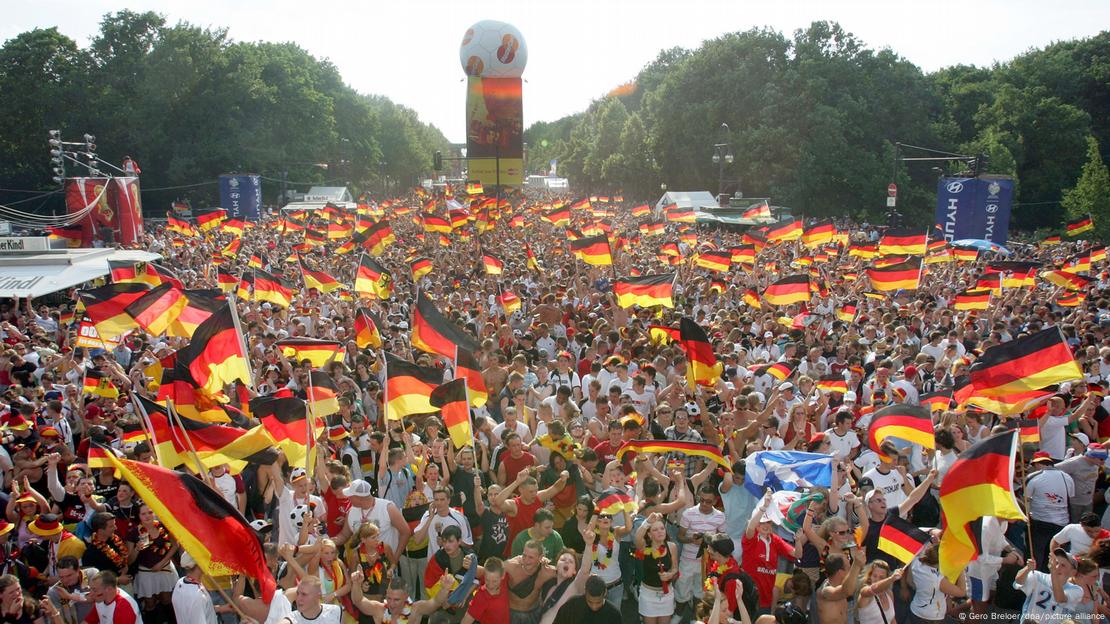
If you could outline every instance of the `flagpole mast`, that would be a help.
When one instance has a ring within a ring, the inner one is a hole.
[[[154,454],[156,462],[159,466],[165,467],[161,459],[158,446],[158,441],[154,433],[152,424],[149,420],[149,415],[138,399],[136,393],[132,390],[130,393],[132,403],[136,408],[140,416],[140,423],[151,442],[152,453]]]
[[[233,293],[229,293],[229,306],[231,311],[234,328],[242,351],[246,366],[249,372],[247,387],[252,391],[256,392],[254,381],[254,377],[255,373],[252,366],[249,350],[247,348],[237,309],[237,296]]]
[[[184,426],[180,416],[174,407],[172,399],[167,399],[167,408],[172,418],[176,420],[177,425],[181,432],[190,451],[191,456],[196,464],[197,471],[202,477],[204,482],[215,490],[215,485],[208,471],[201,461],[189,434]]]

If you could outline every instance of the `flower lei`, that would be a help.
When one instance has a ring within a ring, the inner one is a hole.
[[[411,598],[406,599],[405,607],[399,615],[399,619],[396,620],[396,624],[407,624],[412,613],[413,602]],[[391,613],[387,608],[384,612],[383,622],[393,622]]]
[[[713,590],[713,585],[714,581],[718,581],[729,569],[729,562],[727,561],[724,563],[718,564],[710,569],[707,574],[704,583],[705,591],[710,592]]]
[[[154,524],[158,529],[158,535],[150,540],[147,549],[153,549],[154,553],[160,558],[165,557],[169,552],[171,548],[170,538],[165,528],[159,521]],[[140,525],[139,531],[140,535],[149,535],[149,531]]]
[[[127,564],[126,557],[126,547],[121,538],[117,535],[113,534],[106,542],[93,535],[92,544],[103,552],[118,570],[123,570]]]
[[[608,566],[612,559],[613,555],[614,540],[615,534],[611,529],[608,534],[606,545],[606,556],[604,560],[600,559],[598,553],[600,539],[595,539],[591,547],[592,551],[592,557],[593,563],[597,566],[598,570],[605,570]]]
[[[662,559],[663,557],[668,555],[669,550],[666,544],[650,549],[638,549],[634,554],[635,558],[642,560],[649,555],[655,559]]]

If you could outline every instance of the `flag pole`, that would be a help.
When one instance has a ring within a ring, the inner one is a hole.
[[[132,390],[130,393],[132,403],[136,408],[140,416],[140,423],[151,442],[152,453],[154,454],[156,462],[159,466],[165,467],[161,459],[158,443],[152,424],[149,419],[149,416],[146,410],[138,399],[136,393]]]
[[[201,461],[190,436],[184,426],[180,416],[174,407],[172,399],[167,399],[167,407],[171,417],[175,419],[189,449],[193,459],[195,461],[198,474],[202,475],[204,482],[215,490],[215,485],[212,480],[211,476]]]
[[[247,385],[250,390],[256,391],[254,383],[254,372],[251,361],[250,352],[247,348],[237,309],[237,296],[233,293],[229,293],[229,305],[232,316],[233,324],[244,359],[249,372]]]

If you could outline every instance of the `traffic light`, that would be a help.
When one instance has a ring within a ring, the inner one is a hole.
[[[434,152],[433,163],[433,167],[435,171],[442,171],[443,167],[443,160],[442,153],[438,150]]]
[[[65,173],[64,158],[59,130],[50,130],[48,133],[48,143],[50,147],[51,165],[53,175],[52,180],[58,184],[62,184],[65,177]]]

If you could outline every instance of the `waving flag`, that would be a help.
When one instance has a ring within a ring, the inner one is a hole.
[[[914,290],[918,288],[922,271],[921,258],[915,258],[899,263],[877,268],[868,268],[867,272],[875,291],[886,292],[900,290]]]
[[[880,447],[887,438],[893,438],[920,445],[925,448],[935,449],[934,429],[930,410],[924,407],[901,404],[895,404],[879,410],[873,414],[868,433],[869,447],[881,455]]]
[[[354,326],[357,348],[364,349],[368,347],[377,349],[381,347],[382,343],[380,331],[380,324],[373,312],[364,308],[357,311]]]
[[[969,370],[970,380],[975,389],[975,394],[996,397],[1042,389],[1051,385],[1080,379],[1084,376],[1057,326],[1029,336],[1020,338],[988,348]]]
[[[623,308],[629,308],[635,305],[646,308],[656,306],[673,307],[672,294],[676,273],[652,275],[619,279],[614,282],[613,289],[618,305]]]
[[[586,237],[574,240],[569,243],[570,249],[574,254],[577,257],[585,263],[592,266],[608,266],[613,264],[611,251],[607,236],[604,234],[596,236]]]
[[[84,306],[84,313],[96,327],[97,333],[103,340],[112,340],[139,326],[125,310],[128,306],[150,290],[150,285],[138,283],[124,283],[122,284],[112,284],[79,292],[79,300]]]
[[[431,392],[443,383],[443,369],[420,366],[396,357],[386,351],[386,382],[385,387],[386,415],[389,420],[401,420],[406,416],[436,412],[437,408],[430,403]]]
[[[1066,226],[1066,232],[1068,236],[1073,237],[1077,236],[1083,233],[1088,232],[1093,230],[1093,221],[1089,215],[1068,222]]]
[[[299,363],[305,360],[309,360],[313,368],[322,368],[332,361],[343,361],[345,352],[342,343],[337,341],[308,338],[297,337],[278,340],[274,345],[281,349],[285,356],[295,362]]]
[[[774,306],[784,306],[801,302],[808,302],[811,296],[810,281],[808,276],[799,274],[785,277],[769,285],[764,291],[763,300]]]
[[[879,534],[878,548],[896,558],[904,564],[908,564],[925,545],[931,541],[931,536],[897,514],[894,514],[884,522]]]
[[[723,370],[723,366],[717,359],[709,342],[704,330],[694,320],[687,317],[682,317],[680,323],[680,343],[686,354],[686,374],[687,380],[691,387],[697,384],[709,386],[714,386],[721,377]]]
[[[474,444],[470,419],[465,380],[460,378],[440,385],[432,391],[429,400],[432,406],[439,409],[441,417],[455,447],[460,449]]]
[[[456,358],[456,348],[460,347],[472,352],[481,350],[477,340],[447,319],[422,290],[418,295],[412,323],[411,344],[418,349],[452,359]]]
[[[745,462],[746,469],[744,487],[759,498],[768,488],[774,491],[785,490],[797,490],[815,487],[831,487],[833,456],[829,454],[792,451],[760,451],[749,455]]]
[[[727,471],[731,472],[731,465],[722,455],[719,448],[715,445],[693,442],[662,440],[635,440],[625,442],[616,452],[616,457],[619,461],[626,452],[663,454],[674,452],[704,458],[719,464]]]
[[[891,255],[909,255],[922,256],[926,253],[927,239],[928,233],[913,230],[901,229],[890,229],[880,238],[879,247],[879,253],[884,256]]]
[[[189,343],[178,352],[179,359],[187,368],[195,383],[210,395],[215,395],[222,391],[225,386],[237,380],[249,385],[253,383],[249,362],[238,329],[234,320],[234,313],[229,302],[224,302],[220,309],[198,326]]]

